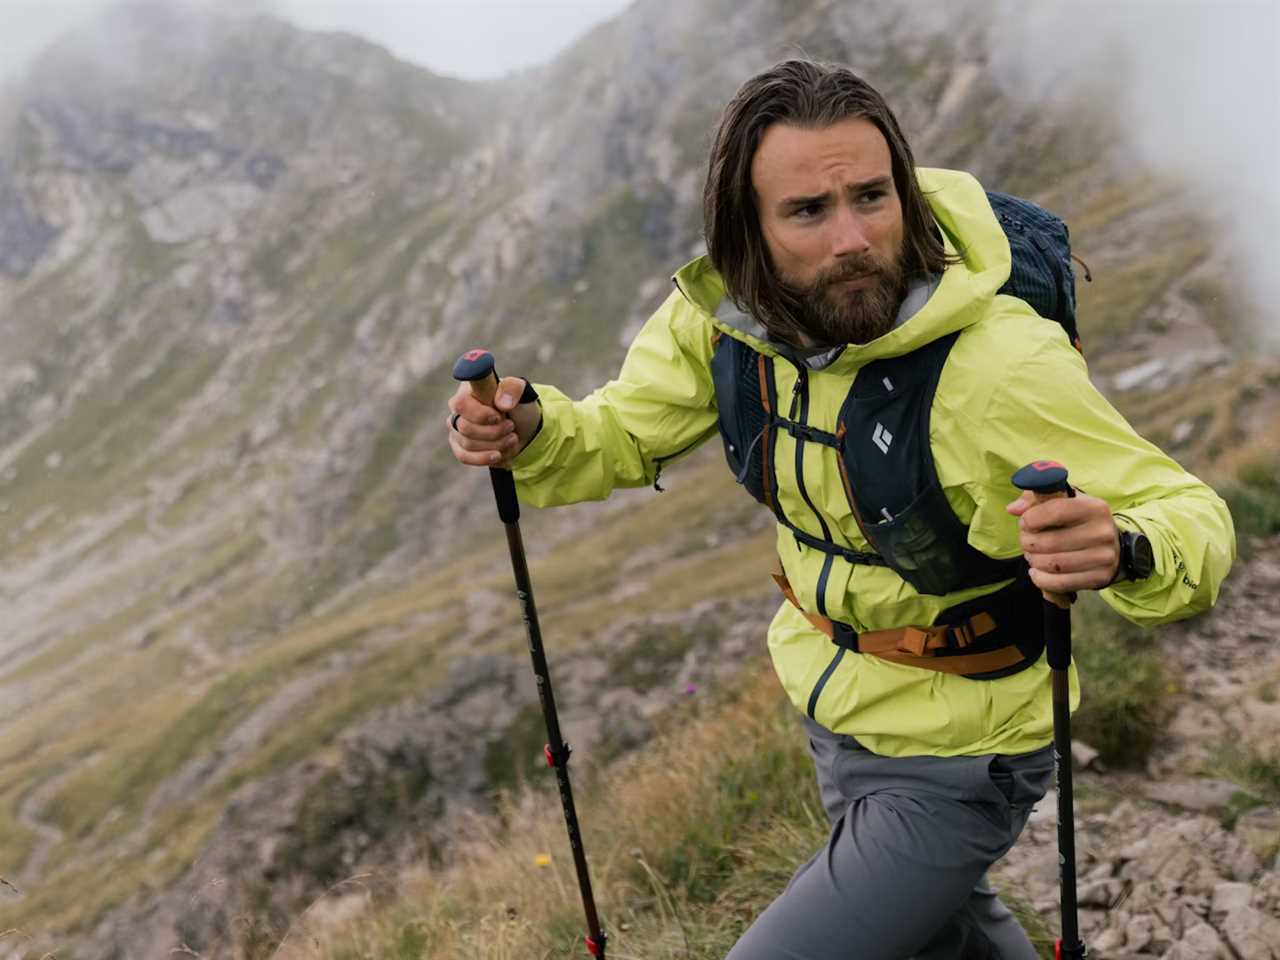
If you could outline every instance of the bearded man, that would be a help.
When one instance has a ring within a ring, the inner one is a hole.
[[[1236,553],[1231,519],[1220,497],[1132,430],[1090,383],[1083,359],[1064,331],[1009,293],[1011,246],[983,188],[968,174],[917,167],[895,117],[875,89],[844,67],[788,60],[747,81],[726,107],[714,139],[703,198],[708,254],[676,272],[674,291],[635,338],[617,379],[578,402],[541,383],[531,401],[523,379],[502,380],[494,409],[461,388],[449,402],[448,443],[462,464],[511,467],[522,499],[537,506],[603,498],[617,487],[655,484],[662,466],[720,432],[737,478],[778,517],[778,581],[787,595],[769,628],[768,647],[780,682],[803,717],[831,830],[827,842],[743,934],[728,960],[889,960],[993,957],[1032,960],[1037,952],[986,881],[987,869],[1011,847],[1052,779],[1050,671],[1042,654],[1040,592],[1098,590],[1109,605],[1136,623],[1152,626],[1211,606]],[[1036,504],[1009,480],[1021,465],[1050,456],[1069,465],[1080,496]]]

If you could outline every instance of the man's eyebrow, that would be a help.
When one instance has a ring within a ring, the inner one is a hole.
[[[786,208],[802,208],[807,206],[824,202],[829,199],[831,195],[829,191],[820,194],[809,196],[798,196],[782,198],[778,206]]]
[[[892,177],[885,175],[851,185],[850,191],[856,193],[864,192],[871,189],[888,187],[892,185]]]
[[[832,194],[828,191],[820,194],[789,197],[783,198],[779,204],[780,208],[797,209],[823,202],[829,199]],[[861,193],[872,189],[888,187],[892,185],[892,177],[886,175],[852,184],[846,189],[853,193]]]

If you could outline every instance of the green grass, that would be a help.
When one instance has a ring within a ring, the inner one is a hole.
[[[1085,593],[1074,607],[1072,648],[1082,687],[1081,704],[1071,723],[1073,736],[1097,749],[1105,764],[1120,767],[1139,767],[1144,763],[1170,713],[1169,682],[1156,637],[1137,628],[1110,610],[1094,593]]]
[[[1222,487],[1220,491],[1230,510],[1239,537],[1246,535],[1266,537],[1280,533],[1280,456],[1270,460],[1250,465],[1241,470],[1236,481]]]
[[[1228,738],[1216,744],[1209,752],[1209,759],[1204,768],[1203,774],[1239,785],[1241,789],[1232,794],[1224,808],[1218,812],[1218,818],[1224,829],[1233,830],[1242,815],[1260,806],[1280,807],[1280,750],[1273,747],[1269,750],[1254,743]],[[1273,842],[1260,844],[1263,863],[1270,863],[1280,849],[1280,837],[1275,837]]]
[[[225,348],[196,348],[176,343],[167,348],[148,375],[132,382],[125,378],[108,380],[94,387],[81,398],[74,413],[40,435],[15,462],[20,484],[6,493],[11,507],[9,513],[0,517],[0,536],[9,535],[12,550],[19,552],[28,547],[52,525],[63,522],[68,515],[99,513],[119,498],[141,490],[149,447],[177,407],[215,373],[225,356]],[[152,345],[142,336],[120,348],[112,360],[122,369],[129,370],[152,361]],[[26,518],[45,508],[53,508],[50,523],[30,531],[18,526]],[[109,451],[106,466],[96,466],[92,458],[97,451]],[[57,453],[63,461],[55,471],[47,468],[46,460]]]
[[[1190,227],[1171,230],[1162,243],[1116,264],[1092,263],[1094,283],[1077,283],[1078,315],[1081,336],[1086,346],[1111,342],[1133,329],[1141,315],[1162,298],[1170,285],[1190,271],[1203,257],[1207,251],[1204,239],[1190,234]]]
[[[1198,309],[1205,321],[1214,331],[1222,342],[1228,346],[1241,344],[1257,346],[1249,343],[1251,328],[1236,321],[1245,308],[1230,286],[1221,280],[1205,276],[1201,276],[1187,282],[1182,289],[1182,295]]]
[[[1280,750],[1267,750],[1256,744],[1228,739],[1219,743],[1210,752],[1211,759],[1206,768],[1206,773],[1238,784],[1260,802],[1280,806]]]
[[[575,792],[596,899],[614,956],[631,960],[720,960],[764,907],[781,892],[796,868],[825,844],[830,829],[819,800],[802,727],[763,664],[756,662],[735,686],[701,701],[682,703],[663,722],[663,733],[644,751],[602,769],[593,764],[575,770]],[[464,848],[457,868],[432,875],[313,955],[331,960],[371,957],[466,956],[495,960],[534,957],[563,960],[581,955],[584,924],[555,797],[544,770],[544,784],[524,786],[507,807],[500,829],[480,846]],[[1042,957],[1052,957],[1051,928],[1015,891],[1000,891],[1025,926]],[[551,865],[538,867],[534,861],[549,855]]]

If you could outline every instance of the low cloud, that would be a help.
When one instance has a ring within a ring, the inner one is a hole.
[[[1243,269],[1258,329],[1270,342],[1280,344],[1280,260],[1274,252],[1274,232],[1280,220],[1280,180],[1275,174],[1280,153],[1280,6],[1273,2],[1185,2],[1124,0],[1110,3],[1086,2],[1009,5],[992,22],[995,56],[992,67],[1021,97],[1050,98],[1056,90],[1088,84],[1090,89],[1106,89],[1112,94],[1105,105],[1122,122],[1143,163],[1187,184],[1199,202],[1199,213],[1215,225],[1215,237]]]

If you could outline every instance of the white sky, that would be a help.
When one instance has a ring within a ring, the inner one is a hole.
[[[267,8],[278,16],[307,28],[348,30],[390,49],[396,55],[440,73],[473,79],[491,77],[547,61],[596,24],[620,12],[632,0],[266,0],[262,2],[239,0],[237,5]],[[0,81],[17,77],[28,61],[77,20],[107,5],[107,0],[0,0]]]

